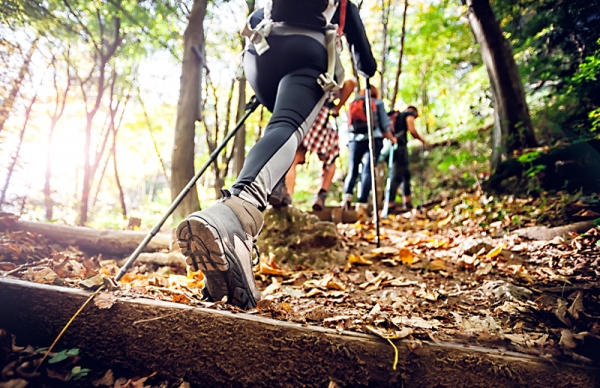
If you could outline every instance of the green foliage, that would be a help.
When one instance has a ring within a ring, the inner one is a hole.
[[[548,143],[562,137],[586,136],[592,127],[594,118],[589,114],[600,107],[600,85],[595,78],[599,62],[596,43],[600,37],[600,8],[598,1],[578,0],[567,1],[541,0],[499,0],[492,3],[511,44],[525,84],[529,90],[528,99],[539,137]]]
[[[70,357],[74,357],[79,355],[79,349],[75,348],[73,349],[66,349],[59,352],[49,359],[47,363],[52,364],[58,363],[67,359]]]

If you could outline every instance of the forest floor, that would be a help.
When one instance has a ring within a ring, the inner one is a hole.
[[[423,212],[413,211],[381,221],[381,248],[376,248],[373,224],[367,223],[337,225],[348,256],[347,264],[319,270],[298,266],[291,268],[278,265],[275,258],[262,258],[255,275],[264,296],[256,308],[246,313],[295,323],[374,334],[384,337],[464,343],[543,356],[554,360],[596,365],[600,362],[597,350],[600,345],[600,227],[592,221],[600,219],[600,197],[558,195],[541,198],[494,198],[475,191],[429,207]],[[75,247],[58,247],[40,236],[22,232],[0,232],[0,275],[34,282],[93,289],[98,275],[114,276],[118,268],[116,258],[86,255]],[[105,308],[119,296],[151,298],[215,309],[241,311],[221,302],[201,301],[202,273],[189,273],[179,266],[163,267],[141,263],[126,274],[119,289],[99,294],[94,303]],[[9,348],[0,380],[0,387],[23,387],[16,380],[29,380],[17,371],[37,351],[20,343]],[[75,355],[52,353],[57,366],[70,360],[68,367],[51,373],[56,382],[84,378],[88,371],[74,364]],[[112,375],[95,376],[95,386],[127,387],[173,386],[139,377],[118,379]],[[569,232],[554,236],[546,229],[539,235],[540,226],[552,226],[584,220],[591,221],[589,229],[583,233]],[[0,329],[0,351],[4,340]]]

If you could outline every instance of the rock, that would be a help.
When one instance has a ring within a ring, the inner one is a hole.
[[[299,264],[308,266],[318,269],[328,268],[332,265],[340,265],[346,262],[346,255],[341,243],[335,223],[324,221],[320,221],[318,217],[292,207],[278,209],[270,208],[263,213],[265,218],[263,229],[257,241],[257,245],[262,255],[274,255],[278,263],[282,264],[293,265]]]

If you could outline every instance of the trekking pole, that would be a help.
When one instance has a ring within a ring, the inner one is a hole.
[[[395,145],[392,143],[389,150],[388,161],[388,175],[386,183],[385,193],[385,197],[382,212],[382,217],[387,220],[389,211],[389,206],[391,194],[391,187],[392,173],[394,158]]]
[[[144,239],[138,246],[120,270],[115,277],[115,281],[119,281],[137,258],[164,224],[169,217],[179,205],[184,198],[191,190],[197,181],[214,161],[222,150],[226,147],[227,143],[234,137],[249,116],[260,104],[254,95],[247,104],[245,114],[239,121],[234,129],[225,137],[220,145],[210,154],[209,159],[187,184],[171,204],[164,215],[154,226]]]
[[[378,202],[376,186],[375,165],[375,160],[374,153],[375,147],[374,142],[373,127],[374,125],[372,107],[371,102],[370,79],[366,78],[365,98],[366,110],[365,108],[368,128],[368,134],[370,166],[372,190],[373,210],[373,214],[376,231],[376,241],[377,247],[380,247],[380,234],[379,221]]]

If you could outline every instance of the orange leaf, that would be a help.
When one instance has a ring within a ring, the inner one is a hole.
[[[401,248],[400,251],[399,256],[403,264],[410,265],[411,265],[415,262],[414,257],[410,249],[406,248]]]

